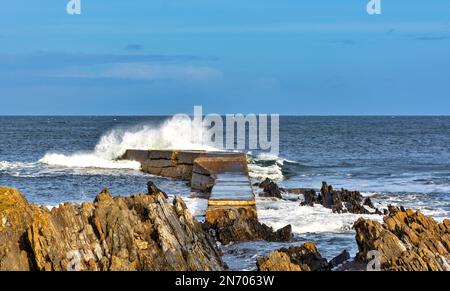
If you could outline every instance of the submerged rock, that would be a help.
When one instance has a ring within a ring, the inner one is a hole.
[[[257,267],[259,271],[329,271],[332,269],[332,265],[324,258],[319,253],[314,243],[308,242],[300,246],[278,249],[280,250],[273,251],[268,255],[257,260]],[[339,259],[333,259],[337,261]]]
[[[96,197],[94,202],[80,204],[66,203],[50,210],[30,204],[26,200],[18,190],[2,187],[0,191],[0,270],[42,270],[46,271],[59,270],[180,270],[184,271],[205,270],[222,270],[226,267],[221,258],[220,253],[211,237],[203,231],[201,224],[195,220],[180,197],[176,197],[171,205],[162,192],[157,192],[151,195],[141,194],[129,197],[113,197],[106,189]]]
[[[320,198],[315,191],[316,190],[310,189],[312,190],[308,190],[303,193],[304,197],[304,201],[302,203],[301,201],[301,206],[314,206],[314,204],[321,204],[321,200],[318,198]]]
[[[371,251],[377,251],[379,256],[379,265],[382,270],[409,271],[450,271],[450,220],[446,219],[440,224],[430,217],[424,215],[419,211],[397,209],[391,205],[389,215],[384,217],[384,223],[382,224],[371,220],[360,218],[354,225],[359,252],[357,255],[357,260],[367,262],[373,258]]]
[[[304,201],[299,205],[304,206],[314,206],[314,204],[320,204],[326,208],[332,209],[333,213],[342,213],[365,214],[383,214],[380,210],[375,207],[369,197],[364,198],[359,191],[351,191],[344,189],[338,191],[333,189],[334,188],[323,181],[319,196],[313,189],[303,191]]]
[[[344,189],[338,191],[333,189],[333,187],[325,182],[322,182],[321,194],[318,198],[318,202],[320,202],[325,207],[331,209],[335,213],[342,213],[365,214],[381,214],[381,212],[375,207],[369,198],[364,199],[360,192],[356,191],[351,191]],[[374,209],[370,211],[366,208]]]
[[[282,199],[282,194],[281,196],[282,190],[275,182],[268,178],[267,177],[264,181],[259,184],[259,187],[263,189],[263,193],[258,194],[262,197],[274,197],[280,199]]]

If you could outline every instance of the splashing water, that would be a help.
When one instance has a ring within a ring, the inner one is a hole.
[[[50,165],[77,168],[105,168],[134,169],[138,170],[140,166],[139,162],[116,160],[123,155],[127,149],[152,149],[203,150],[217,150],[215,148],[195,142],[195,137],[204,129],[197,125],[192,120],[178,117],[174,117],[164,122],[160,127],[146,125],[132,129],[115,129],[101,137],[93,152],[78,152],[68,155],[57,153],[47,153],[39,162]]]

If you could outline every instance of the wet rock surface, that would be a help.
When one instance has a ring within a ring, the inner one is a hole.
[[[330,271],[350,258],[349,253],[345,251],[329,262],[321,256],[314,243],[308,242],[300,246],[285,248],[273,251],[267,255],[257,260],[257,267],[259,271]]]
[[[364,198],[360,192],[356,191],[351,191],[344,189],[338,190],[334,190],[333,187],[325,182],[323,181],[320,194],[317,194],[315,190],[312,189],[303,191],[304,199],[300,206],[314,206],[314,204],[320,204],[326,208],[332,209],[333,213],[342,213],[365,214],[383,214],[380,210],[375,207],[369,197]]]
[[[330,260],[329,264],[331,268],[334,268],[341,265],[346,262],[350,259],[350,253],[346,250],[343,251],[343,252],[331,260]]]
[[[264,197],[274,197],[279,199],[283,199],[282,194],[283,189],[278,186],[275,182],[268,178],[265,179],[265,180],[258,184],[259,188],[263,189],[263,192],[259,194],[259,196]]]
[[[93,203],[74,204],[66,203],[50,210],[29,204],[19,191],[10,188],[0,187],[0,270],[177,270],[222,270],[226,267],[212,238],[203,231],[202,227],[191,214],[180,197],[176,197],[171,205],[162,193],[157,191],[149,195],[143,194],[127,197],[113,197],[106,189],[98,195]]]
[[[278,230],[274,231],[273,228],[259,222],[256,213],[256,208],[247,207],[241,207],[239,208],[227,208],[215,210],[216,216],[212,223],[206,223],[204,228],[211,230],[211,231],[219,242],[223,244],[228,244],[232,242],[238,242],[259,240],[263,240],[275,242],[286,242],[291,240],[292,236],[292,229],[290,224]]]
[[[321,204],[321,200],[319,196],[315,191],[316,190],[311,189],[311,190],[306,191],[303,193],[304,197],[304,200],[305,201],[301,202],[301,206],[314,206],[314,204]]]
[[[363,204],[364,197],[357,191],[351,191],[344,189],[338,190],[334,190],[332,186],[327,184],[326,182],[323,182],[321,190],[322,204],[324,207],[332,209],[336,213],[345,213],[347,212],[357,214],[369,214],[373,213],[366,209]],[[370,198],[365,200],[366,204],[372,204]],[[376,209],[373,210],[376,211]]]
[[[402,271],[450,271],[450,220],[446,219],[441,223],[437,223],[433,218],[426,216],[419,211],[400,209],[390,206],[390,211],[389,215],[384,217],[384,223],[380,223],[371,220],[360,218],[354,225],[359,252],[356,259],[362,262],[368,262],[368,257],[373,257],[370,252],[377,251],[379,255],[379,261],[381,270]]]

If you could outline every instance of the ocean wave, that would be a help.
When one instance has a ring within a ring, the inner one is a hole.
[[[110,160],[100,156],[95,153],[78,153],[70,155],[57,154],[53,153],[47,153],[39,162],[49,165],[54,166],[62,166],[72,168],[94,168],[117,169],[132,169],[139,170],[141,166],[139,162],[131,161]]]
[[[383,216],[375,215],[359,215],[347,213],[341,214],[333,213],[331,209],[328,209],[320,205],[315,205],[314,207],[300,206],[298,202],[287,201],[279,200],[275,201],[265,198],[258,198],[257,204],[259,220],[264,223],[276,229],[286,226],[287,224],[291,224],[293,233],[297,234],[310,233],[335,232],[342,232],[351,231],[353,224],[359,217],[363,217],[381,221]]]
[[[0,161],[0,171],[18,170],[28,168],[32,168],[36,166],[38,164],[34,163],[19,162],[1,161]]]
[[[258,181],[267,178],[277,181],[282,181],[284,177],[282,169],[284,160],[276,156],[271,156],[262,154],[254,156],[248,153],[248,162],[249,174],[251,178]]]
[[[294,176],[298,175],[303,169],[308,167],[299,162],[287,159],[274,155],[262,153],[260,154],[254,155],[250,152],[247,152],[248,160],[249,174],[251,178],[257,181],[267,178],[274,180],[279,182]]]
[[[119,169],[140,169],[140,164],[136,162],[117,160],[123,155],[127,149],[176,149],[181,150],[185,149],[196,150],[218,150],[207,145],[200,144],[195,142],[195,138],[202,129],[192,121],[185,118],[173,117],[165,122],[159,127],[144,125],[132,128],[116,128],[101,137],[93,152],[77,152],[72,154],[48,153],[38,161],[42,163],[53,166],[60,166],[72,168],[96,168]]]

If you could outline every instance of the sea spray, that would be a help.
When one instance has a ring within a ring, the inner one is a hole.
[[[202,127],[187,119],[175,117],[167,120],[159,127],[144,125],[132,128],[117,128],[110,131],[101,137],[94,150],[90,152],[78,152],[70,154],[52,153],[48,153],[38,162],[54,166],[61,166],[75,168],[106,168],[111,169],[115,168],[122,169],[140,169],[140,164],[133,161],[124,161],[118,160],[125,152],[128,149],[176,149],[181,150],[185,149],[198,150],[217,150],[217,149],[194,142],[195,133],[203,131]]]

